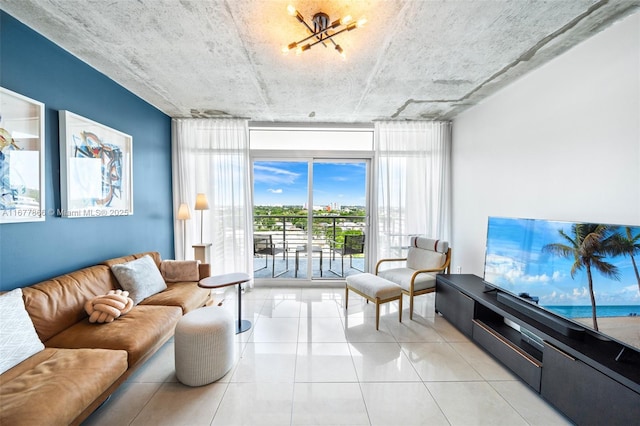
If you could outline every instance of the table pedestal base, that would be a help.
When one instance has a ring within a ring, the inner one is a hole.
[[[236,334],[239,334],[249,330],[250,329],[252,325],[250,321],[248,320],[239,320],[236,324]]]

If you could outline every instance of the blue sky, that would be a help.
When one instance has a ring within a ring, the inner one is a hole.
[[[590,305],[586,272],[579,270],[572,280],[570,273],[574,258],[568,259],[542,252],[542,246],[551,243],[567,243],[558,233],[561,228],[570,237],[572,223],[525,219],[496,218],[492,217],[489,222],[485,263],[485,280],[517,294],[523,292],[539,297],[541,306],[564,305]],[[621,279],[618,281],[605,278],[599,272],[592,270],[597,305],[640,305],[640,296],[630,257],[618,257],[605,259],[618,267]],[[640,228],[634,227],[633,235],[640,233]]]
[[[254,163],[254,205],[304,205],[308,199],[307,191],[308,187],[308,169],[307,162],[291,162],[258,161]],[[336,203],[340,205],[365,205],[366,177],[366,166],[364,162],[346,163],[342,162],[324,163],[317,162],[313,164],[314,174],[314,205],[327,205],[331,203]]]

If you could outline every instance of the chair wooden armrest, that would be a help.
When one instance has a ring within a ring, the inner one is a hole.
[[[410,285],[410,291],[413,292],[414,285],[416,277],[421,274],[425,273],[442,272],[448,269],[450,261],[449,263],[448,259],[443,266],[439,268],[428,269],[420,270],[416,270],[413,274],[411,278]]]
[[[383,263],[386,262],[405,261],[407,260],[406,256],[405,258],[392,258],[380,259],[377,263],[375,269],[375,275],[378,275],[379,266]]]
[[[428,273],[439,272],[443,271],[447,268],[443,266],[444,267],[431,269],[417,270],[413,273],[411,280],[411,284],[412,286],[417,276],[424,273]]]

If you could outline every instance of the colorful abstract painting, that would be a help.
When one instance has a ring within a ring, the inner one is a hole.
[[[133,215],[132,172],[132,137],[126,134],[66,111],[60,111],[61,153],[62,210],[60,215],[64,217],[93,217]]]

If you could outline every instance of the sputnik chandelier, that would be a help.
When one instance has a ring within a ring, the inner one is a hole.
[[[366,24],[366,19],[363,18],[353,23],[351,16],[346,16],[340,19],[331,22],[328,15],[322,12],[319,12],[313,15],[312,20],[313,27],[306,22],[301,14],[291,4],[287,8],[289,14],[296,17],[299,22],[305,26],[310,33],[310,35],[296,42],[291,43],[282,49],[283,54],[295,49],[296,53],[299,54],[320,43],[328,48],[327,42],[330,42],[338,53],[344,58],[346,57],[342,47],[333,40],[334,37],[346,31],[351,31]]]

